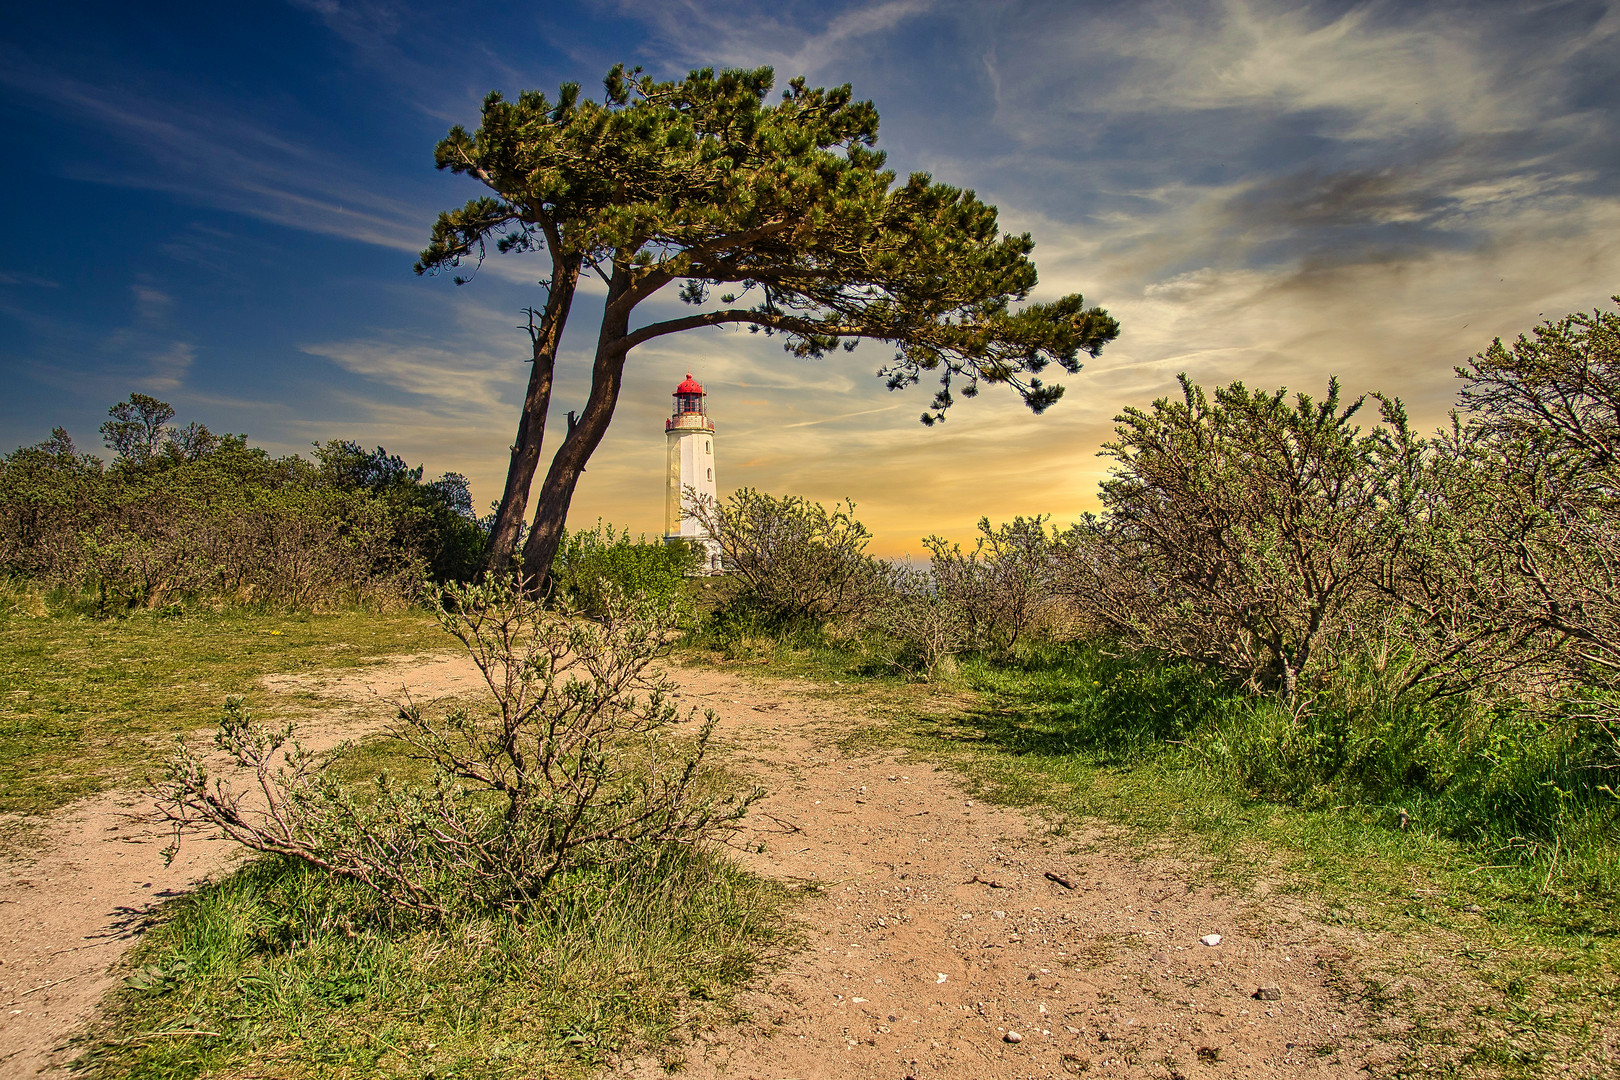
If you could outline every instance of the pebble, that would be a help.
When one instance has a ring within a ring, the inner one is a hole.
[[[1278,1001],[1281,997],[1281,992],[1279,988],[1275,986],[1263,986],[1256,989],[1251,996],[1253,999],[1263,1001]]]
[[[1478,905],[1474,904],[1466,904],[1461,909],[1462,912],[1468,914],[1479,914],[1482,912],[1482,908]]]
[[[1217,946],[1221,943],[1222,939],[1221,934],[1208,934],[1199,939],[1200,943],[1206,946]]]
[[[1013,1044],[1019,1043],[1023,1040],[1023,1036],[1018,1032],[1010,1030],[1003,1035],[1003,1040],[1008,1043]]]

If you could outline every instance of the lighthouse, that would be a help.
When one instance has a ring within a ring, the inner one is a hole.
[[[714,447],[715,426],[705,411],[705,389],[688,372],[686,378],[674,391],[675,410],[666,423],[666,543],[689,542],[697,546],[702,556],[703,572],[715,573],[721,570],[721,551],[719,546],[688,513],[691,490],[701,499],[717,500]]]

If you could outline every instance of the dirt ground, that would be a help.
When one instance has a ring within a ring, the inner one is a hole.
[[[835,744],[859,719],[835,700],[808,697],[798,684],[683,668],[675,672],[685,702],[718,713],[720,740],[733,766],[755,773],[770,792],[748,823],[767,851],[744,856],[751,868],[807,891],[797,910],[807,947],[744,996],[745,1022],[704,1030],[688,1052],[683,1075],[746,1080],[835,1077],[917,1078],[1060,1077],[1359,1076],[1378,1071],[1395,1053],[1334,990],[1344,964],[1368,946],[1342,930],[1314,924],[1286,900],[1234,896],[1195,884],[1175,862],[1132,859],[1103,832],[1056,837],[1039,818],[970,800],[950,773],[922,759],[889,755],[844,757]],[[235,854],[220,843],[188,843],[172,867],[161,866],[162,832],[140,820],[141,799],[115,790],[55,816],[37,837],[31,859],[0,867],[0,1079],[65,1074],[66,1042],[117,978],[115,965],[162,901],[229,867]],[[272,690],[318,690],[334,703],[323,724],[305,733],[305,744],[331,743],[386,722],[382,698],[404,689],[421,699],[473,690],[478,676],[464,660],[418,657],[332,677],[273,680]],[[620,1074],[651,1079],[668,1075],[656,1061],[624,1062]]]

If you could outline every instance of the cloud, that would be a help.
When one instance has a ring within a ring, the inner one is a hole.
[[[1611,51],[1620,32],[1620,14],[1608,3],[1560,3],[1514,8],[1505,5],[1377,3],[1325,6],[1245,0],[1190,4],[1163,1],[1104,10],[1020,4],[1019,17],[998,19],[997,52],[1019,56],[1017,67],[998,71],[1010,119],[1021,111],[1025,134],[1050,125],[1054,112],[1104,119],[1124,116],[1226,113],[1251,124],[1286,114],[1310,119],[1309,133],[1338,140],[1383,142],[1437,129],[1468,136],[1522,130],[1545,119],[1550,101],[1575,99],[1595,77],[1589,62]],[[1049,107],[1031,113],[1025,106],[1054,72],[1061,85],[1044,84]],[[1063,94],[1063,88],[1084,82],[1086,93]],[[1224,134],[1239,126],[1214,118]]]
[[[362,376],[396,395],[408,395],[415,399],[411,406],[439,416],[484,419],[504,408],[503,393],[527,374],[513,362],[515,357],[424,344],[369,341],[345,341],[301,346],[300,352],[330,360],[345,371]]]
[[[136,318],[139,323],[150,324],[161,322],[173,307],[174,299],[171,295],[151,286],[137,283],[130,286],[135,304]]]
[[[689,0],[652,5],[622,4],[624,10],[650,22],[659,33],[663,57],[672,49],[677,55],[659,66],[720,65],[751,68],[766,65],[774,67],[781,81],[798,75],[815,76],[835,62],[847,62],[852,53],[873,51],[878,37],[940,7],[936,0],[889,0],[853,6],[829,17],[827,4],[781,3],[751,11],[734,6],[721,7]]]
[[[150,371],[142,382],[147,389],[159,392],[172,392],[181,388],[188,373],[194,362],[196,350],[194,345],[184,342],[175,342],[149,357]]]
[[[287,227],[415,253],[435,211],[383,192],[388,185],[353,162],[317,151],[241,114],[215,105],[189,106],[67,76],[34,61],[17,50],[0,46],[0,85],[40,101],[49,109],[115,135],[133,151],[130,163],[120,167],[68,167],[75,179],[171,193],[195,204],[214,207]]]

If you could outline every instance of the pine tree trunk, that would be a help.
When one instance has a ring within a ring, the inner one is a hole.
[[[530,489],[543,446],[545,422],[552,391],[557,349],[571,306],[579,271],[578,258],[561,262],[554,271],[551,291],[539,326],[531,330],[533,364],[511,456],[505,488],[486,552],[484,566],[486,573],[500,573],[507,569],[516,553],[528,505]]]
[[[629,288],[629,273],[617,265],[610,283],[588,399],[578,422],[573,426],[555,455],[538,497],[535,519],[523,548],[523,574],[532,588],[543,587],[563,535],[568,509],[581,472],[608,430],[620,394],[627,351],[624,346],[630,308],[618,309],[617,302]]]

